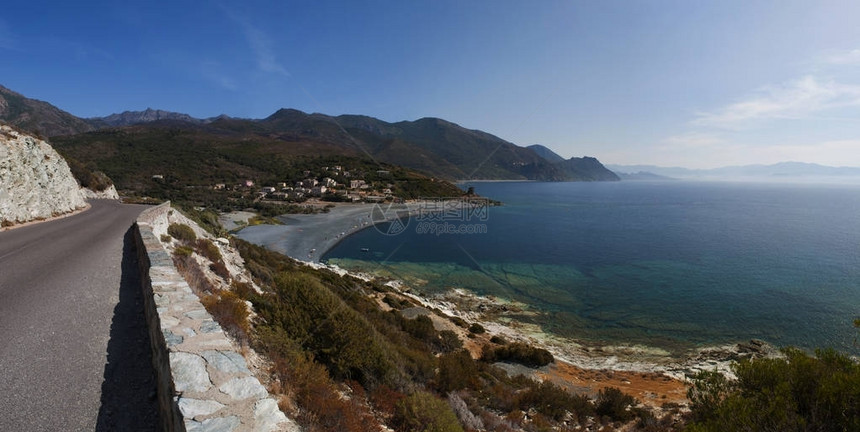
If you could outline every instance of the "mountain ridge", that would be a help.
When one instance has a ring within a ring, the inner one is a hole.
[[[318,113],[308,113],[292,108],[282,108],[262,119],[239,119],[223,115],[215,118],[197,119],[184,114],[158,110],[125,112],[126,116],[116,115],[89,120],[106,124],[110,122],[127,126],[153,125],[164,126],[183,122],[223,132],[250,133],[290,141],[309,139],[347,147],[353,153],[396,165],[400,165],[449,179],[528,179],[550,181],[573,181],[618,180],[609,171],[604,169],[595,158],[584,164],[579,160],[566,167],[556,167],[530,149],[518,146],[487,132],[468,128],[441,118],[426,117],[411,121],[406,120],[392,123],[364,115],[347,114],[336,116]],[[582,167],[606,171],[598,175],[579,173]]]
[[[549,161],[554,163],[557,162],[561,162],[565,160],[562,156],[559,155],[549,148],[539,144],[526,146],[540,156]]]
[[[141,131],[148,128],[173,128],[181,130],[194,130],[196,134],[210,134],[219,139],[230,137],[240,142],[262,140],[270,147],[277,147],[280,141],[285,153],[311,155],[321,154],[343,154],[401,166],[448,180],[475,180],[614,181],[619,179],[594,158],[576,158],[556,164],[548,161],[530,148],[522,147],[487,132],[468,128],[441,118],[426,117],[411,121],[388,122],[368,116],[349,114],[334,116],[318,113],[307,113],[291,108],[283,108],[262,119],[241,119],[224,115],[203,119],[177,112],[148,108],[142,111],[128,111],[103,117],[80,119],[45,102],[32,100],[1,87],[0,101],[16,110],[5,110],[14,124],[31,131],[36,130],[49,136],[74,135],[107,130]]]
[[[559,169],[568,176],[576,176],[581,181],[618,181],[622,179],[614,172],[608,169],[604,166],[595,158],[586,156],[582,157],[572,157],[569,159],[565,159],[550,149],[544,146],[535,144],[527,147],[548,162]]]
[[[121,113],[117,113],[102,117],[97,117],[86,119],[87,122],[96,127],[106,127],[127,126],[142,123],[146,123],[161,120],[177,120],[192,123],[206,123],[212,121],[209,119],[197,119],[187,114],[157,109],[147,108],[146,110],[140,111],[125,111]]]

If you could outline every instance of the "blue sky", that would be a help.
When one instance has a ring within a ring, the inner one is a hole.
[[[520,145],[542,143],[566,157],[592,155],[606,163],[649,164],[698,168],[794,160],[844,166],[860,165],[860,1],[499,1],[277,1],[215,2],[178,0],[169,2],[14,2],[4,7],[0,20],[0,84],[30,97],[46,100],[78,116],[87,117],[152,107],[206,117],[222,114],[260,119],[283,107],[330,114],[366,114],[391,122],[438,116],[469,128],[484,130]]]

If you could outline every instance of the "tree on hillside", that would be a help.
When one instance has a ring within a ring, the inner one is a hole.
[[[788,348],[783,351],[785,358],[744,360],[732,365],[738,380],[730,381],[713,372],[703,372],[696,376],[689,392],[693,421],[688,430],[693,431],[860,431],[860,365],[850,358],[831,349],[816,351],[815,356],[811,356],[798,349]]]

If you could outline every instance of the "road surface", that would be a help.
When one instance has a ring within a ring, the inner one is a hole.
[[[114,201],[93,200],[89,210],[73,216],[0,233],[0,431],[35,431],[156,430],[158,420],[155,411],[155,383],[150,362],[149,341],[143,319],[137,264],[130,228],[144,206],[124,205]]]

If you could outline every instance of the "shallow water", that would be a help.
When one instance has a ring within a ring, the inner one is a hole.
[[[394,276],[431,293],[456,287],[521,301],[544,313],[538,317],[524,316],[549,331],[595,344],[644,344],[677,353],[695,347],[759,338],[778,345],[794,345],[809,349],[829,346],[858,355],[852,320],[860,315],[860,186],[669,182],[624,182],[616,183],[477,183],[476,192],[505,202],[505,206],[488,208],[486,220],[463,220],[463,214],[445,221],[454,224],[486,224],[487,234],[419,234],[420,221],[413,219],[400,235],[382,235],[386,230],[367,229],[347,238],[323,257],[333,264]]]

